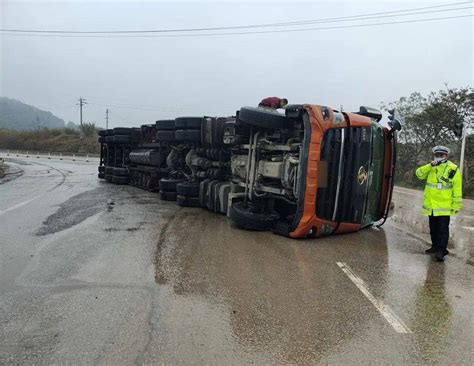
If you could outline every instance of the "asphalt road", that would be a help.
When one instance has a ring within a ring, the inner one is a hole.
[[[474,364],[474,267],[456,258],[448,258],[445,263],[436,263],[422,253],[426,246],[416,238],[388,223],[381,230],[373,228],[358,233],[315,240],[292,240],[271,234],[242,231],[232,226],[226,217],[198,209],[182,209],[173,203],[159,201],[158,195],[127,186],[114,186],[98,180],[96,165],[88,163],[33,159],[9,160],[12,167],[25,171],[23,175],[0,186],[0,364],[154,364],[364,364]]]

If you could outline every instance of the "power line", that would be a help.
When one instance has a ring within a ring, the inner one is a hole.
[[[131,109],[147,111],[162,111],[159,109],[154,109],[146,107],[134,106],[128,105],[112,104],[108,103],[106,104],[102,103],[90,102],[88,103],[94,105],[109,106],[118,108]]]
[[[256,34],[287,33],[323,30],[346,29],[370,27],[378,26],[399,24],[418,23],[442,20],[454,19],[472,17],[474,16],[472,13],[467,15],[463,15],[446,17],[432,18],[418,19],[399,21],[362,24],[344,26],[322,27],[278,30],[264,30],[260,31],[238,32],[211,33],[197,34],[177,34],[155,35],[120,35],[116,36],[110,35],[75,35],[53,34],[30,34],[8,33],[2,35],[17,36],[48,37],[65,38],[147,38],[175,38],[196,37],[219,36]]]
[[[36,30],[14,29],[0,29],[0,32],[19,33],[64,34],[124,34],[157,33],[195,32],[207,31],[226,30],[273,27],[297,26],[321,23],[329,23],[376,19],[381,18],[406,16],[430,13],[447,12],[462,10],[469,9],[473,7],[466,7],[418,12],[413,11],[450,7],[465,4],[472,4],[472,1],[460,2],[433,6],[413,8],[402,10],[381,12],[355,15],[342,17],[324,18],[309,20],[287,22],[229,26],[221,27],[191,28],[167,29],[145,30],[120,30],[98,31],[82,31],[60,30]],[[409,13],[407,14],[399,14],[401,13]]]

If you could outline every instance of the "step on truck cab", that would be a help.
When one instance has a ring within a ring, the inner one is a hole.
[[[382,115],[379,111],[362,106],[359,112],[351,113],[341,112],[325,106],[305,104],[287,106],[284,113],[259,108],[243,107],[238,113],[235,123],[225,135],[228,141],[245,141],[241,145],[233,143],[231,161],[232,173],[229,216],[237,226],[252,230],[271,230],[276,233],[294,238],[315,237],[356,231],[378,222],[384,223],[389,210],[393,186],[396,151],[396,133],[402,126],[395,120],[389,123],[390,128],[380,125]]]

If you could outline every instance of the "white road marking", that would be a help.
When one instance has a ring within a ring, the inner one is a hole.
[[[466,226],[460,226],[464,229],[468,229],[466,230],[474,231],[474,227]]]
[[[38,195],[37,197],[35,197],[26,201],[22,202],[18,204],[8,208],[4,210],[0,210],[0,215],[2,215],[8,212],[16,209],[29,203],[39,197]]]
[[[345,263],[341,262],[336,262],[341,269],[357,287],[369,300],[388,322],[392,326],[396,332],[401,333],[407,334],[412,332],[404,323],[394,312],[390,307],[381,300],[376,298],[375,296],[371,294],[365,282],[353,272],[351,268]]]

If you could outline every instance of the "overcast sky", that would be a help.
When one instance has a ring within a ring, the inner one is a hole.
[[[79,122],[79,110],[75,104],[81,95],[90,103],[84,109],[84,119],[105,126],[105,109],[109,107],[111,126],[150,124],[157,119],[182,115],[231,115],[242,105],[256,105],[261,98],[268,96],[287,97],[291,103],[312,103],[353,110],[360,105],[379,106],[381,101],[391,101],[415,91],[426,93],[443,88],[445,82],[454,87],[473,85],[473,18],[460,18],[431,22],[283,33],[194,37],[126,38],[66,38],[0,35],[0,95],[16,99],[52,112],[66,121]],[[58,2],[1,0],[1,29],[84,30],[129,30],[208,27],[270,23],[339,17],[437,5],[444,2],[420,1],[406,1],[283,2],[130,2],[64,1]],[[448,13],[420,14],[405,18],[385,18],[348,23],[315,24],[310,27],[328,27],[472,14],[472,9]]]

